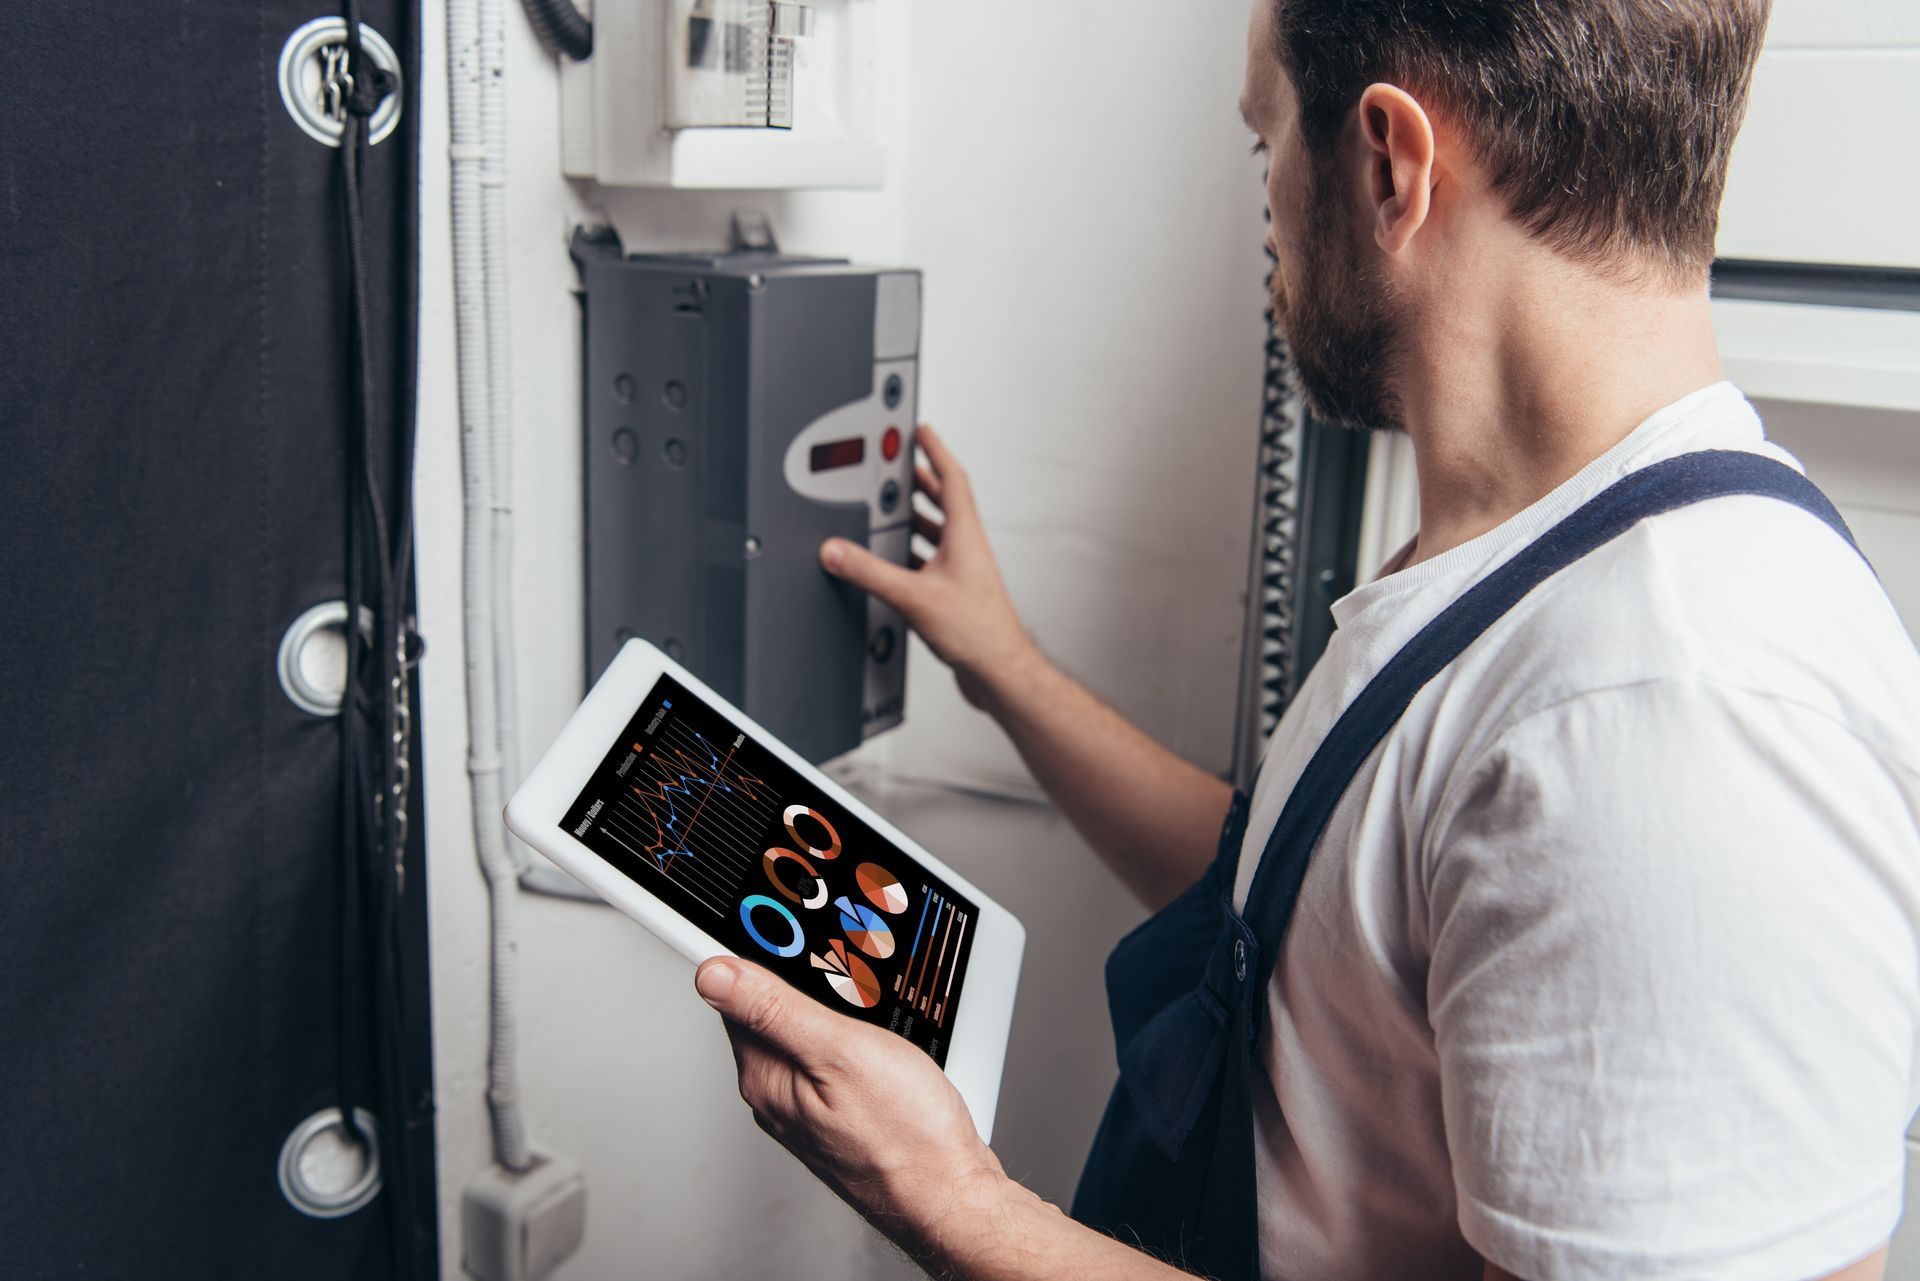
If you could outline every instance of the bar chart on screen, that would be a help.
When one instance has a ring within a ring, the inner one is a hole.
[[[641,760],[598,819],[604,833],[720,916],[731,912],[747,875],[758,866],[758,838],[780,808],[766,781],[733,764],[741,739],[721,748],[677,720],[668,720],[653,746],[633,745]]]
[[[895,978],[894,993],[911,1009],[941,1027],[959,967],[958,963],[971,914],[939,892],[927,888],[902,973]]]

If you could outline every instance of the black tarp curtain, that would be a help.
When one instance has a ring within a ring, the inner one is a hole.
[[[0,971],[0,1267],[5,1276],[344,1278],[436,1273],[418,768],[403,922],[408,1096],[380,1118],[384,1145],[404,1144],[409,1193],[332,1222],[299,1215],[283,1199],[274,1175],[281,1142],[297,1123],[336,1100],[338,722],[294,707],[274,675],[282,631],[310,605],[342,597],[348,371],[344,239],[337,154],[296,127],[276,88],[279,51],[296,27],[340,11],[322,1],[26,0],[0,7]],[[367,156],[374,362],[384,451],[413,410],[419,16],[409,0],[367,0],[362,17],[402,53],[407,99],[400,129]],[[409,1206],[394,1251],[388,1238],[395,1204]]]

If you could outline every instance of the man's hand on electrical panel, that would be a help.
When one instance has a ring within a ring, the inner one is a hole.
[[[1210,861],[1231,791],[1226,784],[1169,752],[1048,661],[1024,628],[1002,578],[981,521],[969,478],[942,438],[924,424],[917,433],[927,463],[917,467],[917,490],[927,497],[936,515],[915,511],[914,531],[935,548],[932,557],[903,568],[841,539],[828,540],[820,550],[824,569],[890,603],[955,673],[963,696],[998,720],[1045,791],[1085,839],[1146,905],[1158,908],[1195,881]]]
[[[924,423],[918,430],[918,443],[927,460],[916,465],[917,492],[926,496],[934,514],[914,508],[914,532],[935,549],[925,561],[915,554],[913,568],[902,568],[847,540],[831,539],[821,546],[821,562],[828,571],[875,595],[902,613],[909,625],[955,673],[964,695],[976,706],[985,706],[989,683],[1038,656],[1008,594],[979,517],[968,476],[940,437]]]

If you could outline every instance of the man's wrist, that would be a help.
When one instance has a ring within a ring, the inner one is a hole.
[[[1054,668],[1035,644],[1023,634],[1019,640],[984,660],[956,673],[964,695],[977,707],[1003,723],[1023,705],[1038,697]]]
[[[970,1276],[977,1271],[982,1250],[1020,1236],[1019,1223],[1037,1209],[1049,1208],[1034,1192],[1007,1176],[997,1163],[990,1167],[982,1166],[947,1182],[936,1194],[919,1199],[920,1212],[916,1216],[914,1241],[901,1243],[936,1276]]]

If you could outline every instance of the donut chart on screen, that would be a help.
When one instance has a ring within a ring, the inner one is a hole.
[[[787,907],[771,897],[755,894],[742,900],[739,911],[740,919],[749,937],[766,951],[783,958],[797,956],[805,946],[804,933],[798,921]],[[753,918],[753,912],[756,907],[771,909],[783,918],[791,935],[789,942],[778,947],[758,929]]]
[[[806,853],[821,860],[832,860],[838,858],[842,848],[841,837],[831,822],[815,808],[801,804],[793,804],[786,807],[783,816],[783,822],[787,832],[797,844],[803,847]],[[824,847],[814,845],[796,826],[796,820],[806,817],[811,824],[823,830],[829,843]]]
[[[810,957],[812,966],[826,972],[826,978],[833,991],[849,1004],[865,1010],[874,1007],[881,1000],[881,985],[874,973],[858,956],[850,953],[842,940],[834,939],[829,942],[829,950],[825,955],[815,954]]]
[[[876,959],[885,959],[893,955],[896,948],[895,938],[890,927],[877,913],[843,895],[833,904],[840,910],[839,923],[849,942],[867,955]]]
[[[907,892],[897,877],[877,864],[869,862],[860,864],[856,870],[856,883],[867,900],[883,912],[896,915],[906,911],[908,904]]]
[[[809,909],[817,908],[826,904],[828,892],[825,881],[821,879],[817,870],[807,859],[791,850],[780,847],[771,847],[764,852],[762,867],[766,876],[776,890],[791,901]],[[797,888],[783,881],[777,869],[780,863],[787,861],[794,863],[804,870],[805,876]]]

